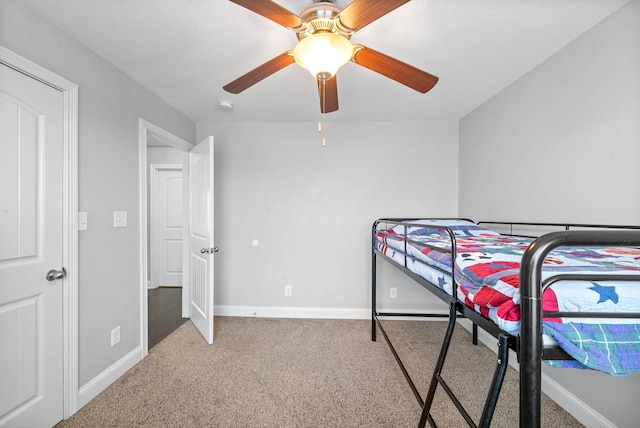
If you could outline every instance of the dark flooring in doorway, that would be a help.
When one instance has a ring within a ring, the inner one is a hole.
[[[186,318],[182,318],[182,288],[176,287],[160,287],[148,290],[148,349],[150,349],[158,343],[186,321]]]

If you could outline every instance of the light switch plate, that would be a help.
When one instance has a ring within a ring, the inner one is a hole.
[[[125,211],[115,211],[114,214],[114,228],[122,227],[126,227],[127,225],[127,212]]]
[[[88,216],[87,212],[79,212],[78,215],[78,230],[81,231],[86,231],[88,228]]]

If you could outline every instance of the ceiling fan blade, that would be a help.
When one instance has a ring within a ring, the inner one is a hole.
[[[224,86],[223,89],[231,93],[237,94],[241,92],[269,76],[293,63],[294,59],[289,50],[259,66],[233,81]]]
[[[229,0],[281,25],[290,28],[296,28],[301,26],[303,22],[299,17],[289,10],[270,0]]]
[[[439,78],[433,75],[386,55],[364,46],[358,45],[354,50],[352,61],[357,64],[383,75],[422,93],[426,93],[435,86]]]
[[[337,83],[337,79],[334,74],[334,77],[324,82],[318,81],[318,90],[320,98],[320,108],[322,113],[329,113],[338,110],[338,102]]]
[[[340,23],[344,26],[354,31],[357,31],[376,20],[406,3],[411,0],[354,0],[341,11],[338,16]]]

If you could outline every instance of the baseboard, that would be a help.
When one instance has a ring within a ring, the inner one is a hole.
[[[79,393],[79,409],[88,403],[139,362],[142,360],[143,356],[142,346],[138,346],[118,361],[80,388]]]
[[[220,305],[214,307],[214,315],[219,316],[252,317],[277,318],[296,318],[319,319],[368,319],[372,316],[370,309],[356,308],[332,308],[310,307],[278,307],[256,306],[240,306]]]
[[[319,319],[371,319],[371,310],[368,308],[333,308],[311,307],[278,307],[256,306],[240,306],[220,305],[214,307],[214,315],[219,316],[254,317],[275,318],[296,318]],[[449,311],[436,309],[428,312],[445,316],[445,318],[405,317],[380,317],[384,319],[407,320],[415,321],[418,320],[427,320],[431,321],[442,320],[446,321]],[[387,309],[379,308],[377,312],[402,312],[408,314],[417,314],[424,313],[424,310],[407,310]]]
[[[616,426],[603,416],[585,403],[546,374],[542,372],[542,391],[550,398],[580,422],[588,428],[616,428]],[[478,333],[479,340],[489,348],[497,353],[498,349],[497,343],[497,339],[485,331],[479,328]],[[514,351],[510,351],[509,360],[509,365],[519,372],[519,366],[517,362],[517,357]],[[472,326],[471,321],[467,319],[461,319],[458,323],[471,332]]]
[[[587,428],[616,428],[616,425],[611,422],[586,404],[551,378],[543,373],[542,376],[542,391]]]

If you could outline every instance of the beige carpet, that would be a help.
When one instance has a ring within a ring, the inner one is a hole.
[[[72,417],[60,423],[59,427],[415,427],[419,419],[420,408],[384,340],[379,336],[378,342],[370,341],[370,322],[361,320],[312,320],[218,317],[215,321],[215,345],[208,346],[190,322],[185,323],[150,351],[147,357]],[[475,346],[470,343],[470,335],[459,326],[451,348],[444,375],[475,419],[479,418],[497,355],[482,345]],[[385,321],[385,326],[421,391],[426,391],[446,324],[442,322],[404,321]],[[492,427],[517,427],[518,380],[515,372],[509,369]],[[432,413],[439,427],[467,426],[440,388]],[[543,402],[543,423],[545,427],[577,427],[582,426],[545,396]]]

